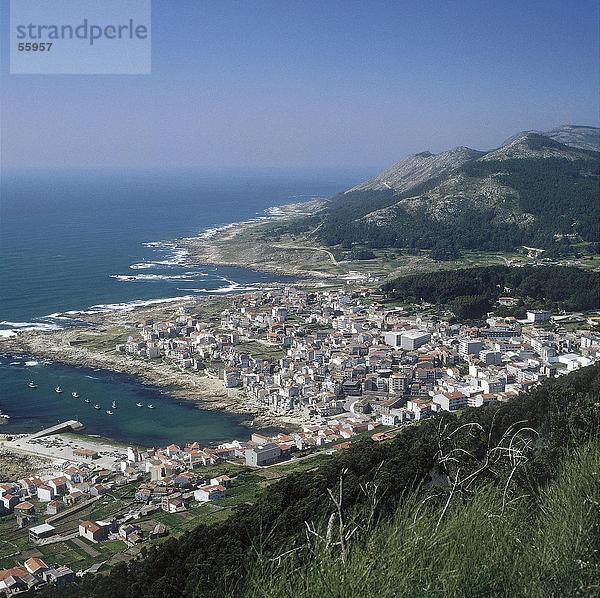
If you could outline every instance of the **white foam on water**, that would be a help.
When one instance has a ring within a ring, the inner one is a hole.
[[[173,242],[163,241],[154,241],[152,242],[146,242],[142,244],[143,246],[151,248],[171,248],[174,246]]]
[[[180,281],[192,280],[197,276],[195,275],[186,274],[176,275],[169,275],[147,274],[140,274],[136,275],[111,275],[111,277],[121,281],[131,282],[134,281],[149,281],[182,280]]]
[[[29,367],[33,367],[38,365],[41,363],[38,361],[27,361],[26,363],[25,361],[25,366]]]
[[[36,330],[43,331],[47,331],[60,330],[64,327],[55,324],[39,322],[19,322],[1,321],[0,326],[10,327],[15,332]]]
[[[47,319],[64,320],[71,321],[76,319],[63,315],[65,314],[58,312],[50,314],[49,314],[43,317],[43,318]],[[66,313],[77,313],[75,312],[63,312]]]
[[[12,330],[0,330],[0,338],[8,338],[12,337],[17,336],[17,332],[16,332]]]
[[[104,304],[100,304],[91,306],[94,311],[88,312],[80,312],[83,313],[105,313],[115,311],[132,311],[138,308],[161,304],[190,300],[194,300],[196,298],[190,294],[186,296],[165,298],[150,300],[136,300],[124,303]]]
[[[172,256],[162,260],[153,260],[149,262],[140,262],[130,265],[130,268],[135,269],[140,269],[153,268],[159,266],[170,266],[183,265],[185,262],[188,255],[188,250],[177,246],[173,241],[159,241],[153,242],[143,243],[143,246],[152,248],[158,251],[170,251]]]

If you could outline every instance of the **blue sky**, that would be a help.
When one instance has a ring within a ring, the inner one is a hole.
[[[458,1],[250,0],[240,1],[154,0],[152,19],[152,75],[8,75],[8,0],[1,0],[1,161],[3,168],[73,169],[96,168],[180,168],[215,169],[272,167],[309,169],[383,167],[407,154],[424,150],[439,151],[458,145],[489,149],[520,129],[543,129],[566,123],[598,125],[599,61],[599,2],[583,0]]]

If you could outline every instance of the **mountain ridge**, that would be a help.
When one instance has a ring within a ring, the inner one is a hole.
[[[562,125],[546,132],[534,130],[522,131],[508,138],[497,148],[486,150],[476,150],[463,145],[436,154],[429,151],[425,151],[412,154],[396,162],[373,177],[345,191],[344,194],[356,191],[389,189],[401,193],[432,178],[443,175],[471,160],[481,158],[489,154],[495,154],[505,148],[513,146],[517,140],[531,136],[540,136],[550,139],[568,147],[585,150],[600,151],[600,128],[581,125]]]
[[[306,223],[295,222],[293,234],[305,231],[319,243],[349,247],[360,245],[375,248],[433,249],[440,244],[461,250],[502,251],[528,245],[569,254],[571,243],[600,243],[598,223],[600,219],[600,152],[582,146],[594,145],[599,128],[569,125],[551,129],[551,136],[531,131],[519,132],[494,150],[482,151],[462,146],[436,154],[427,151],[411,155],[381,172],[374,177],[331,198],[320,212],[309,218]]]

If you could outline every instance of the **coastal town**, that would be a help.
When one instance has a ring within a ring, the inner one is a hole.
[[[49,584],[62,584],[141,554],[140,549],[200,522],[227,517],[232,506],[253,500],[257,490],[276,478],[315,463],[363,438],[383,442],[425,418],[509,400],[550,377],[559,376],[600,361],[600,337],[597,314],[555,313],[540,309],[526,310],[526,319],[489,315],[482,326],[467,325],[429,304],[392,305],[378,292],[368,288],[306,289],[296,286],[282,286],[229,297],[226,309],[210,320],[196,316],[189,304],[174,307],[170,319],[144,318],[128,338],[114,347],[116,355],[142,363],[162,362],[179,371],[218,379],[225,389],[235,389],[244,411],[282,422],[281,430],[249,430],[250,437],[206,446],[201,439],[160,447],[111,446],[79,434],[80,422],[74,421],[31,435],[0,436],[0,450],[5,454],[34,454],[47,459],[44,467],[18,478],[0,481],[0,592],[15,593]],[[498,299],[499,306],[511,306],[516,300],[508,294]]]

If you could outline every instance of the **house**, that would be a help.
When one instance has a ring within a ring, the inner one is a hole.
[[[432,401],[427,400],[423,399],[412,399],[407,402],[406,408],[414,414],[414,419],[417,420],[423,419],[432,415]]]
[[[162,510],[168,513],[174,513],[181,512],[186,510],[185,503],[181,494],[182,493],[175,493],[163,497],[161,502],[161,506]]]
[[[172,481],[173,486],[180,488],[190,488],[197,483],[198,477],[190,472],[184,472],[175,476]]]
[[[20,502],[20,498],[13,494],[5,494],[0,497],[0,512],[5,511],[3,512],[12,513],[14,509]]]
[[[0,486],[0,497],[6,494],[10,494],[21,495],[21,489],[18,484],[8,483],[2,483]]]
[[[461,338],[459,342],[458,352],[461,357],[465,358],[469,355],[476,354],[478,355],[484,348],[484,344],[482,340],[470,338]]]
[[[543,310],[528,310],[526,313],[527,321],[533,323],[542,322],[550,320],[551,314],[549,311]]]
[[[468,405],[468,397],[463,393],[459,391],[444,393],[434,395],[433,402],[439,405],[444,411],[454,411],[466,408]]]
[[[241,374],[239,369],[235,368],[229,368],[224,370],[223,375],[223,380],[225,384],[226,388],[230,388],[239,387],[241,384]]]
[[[228,478],[230,477],[226,475],[222,475],[214,478],[211,478],[210,483],[211,485],[216,486],[220,485],[228,489],[231,485],[231,478]]]
[[[50,502],[54,497],[54,490],[49,486],[42,484],[37,487],[37,496],[39,501],[46,502]]]
[[[42,575],[44,571],[48,570],[49,568],[44,561],[38,558],[30,558],[25,561],[24,565],[29,573],[33,575]]]
[[[98,452],[90,449],[78,448],[73,451],[74,456],[82,459],[87,461],[91,461],[98,458],[99,456]]]
[[[34,576],[24,567],[14,567],[9,569],[0,570],[0,592],[2,593],[11,594],[26,590],[33,587],[39,583],[39,580]]]
[[[80,502],[89,498],[88,495],[77,489],[74,489],[68,494],[63,497],[63,501],[66,506],[72,506]]]
[[[181,453],[181,449],[178,445],[174,444],[170,444],[172,445],[167,446],[165,450],[166,454],[170,457],[177,456]]]
[[[76,575],[71,569],[65,566],[61,566],[56,568],[52,568],[44,572],[43,575],[44,580],[48,583],[51,583],[59,586],[75,581]]]
[[[148,503],[151,498],[152,492],[149,488],[141,487],[136,490],[135,496],[135,500],[138,502]]]
[[[381,416],[381,421],[382,425],[387,426],[395,426],[399,422],[399,418],[395,415],[390,413],[383,413]]]
[[[167,536],[169,532],[168,528],[163,524],[162,523],[158,523],[150,533],[150,537],[151,539],[163,537]]]
[[[48,482],[48,486],[52,488],[55,496],[57,496],[65,494],[67,489],[67,478],[63,476],[53,479]]]
[[[15,512],[19,513],[23,515],[35,515],[35,506],[31,503],[27,501],[23,501],[15,506]]]
[[[30,542],[34,543],[38,543],[43,539],[54,535],[55,531],[55,527],[51,525],[45,523],[40,525],[30,528],[29,532],[29,536]]]
[[[54,500],[49,502],[46,508],[46,515],[54,515],[60,512],[66,508],[65,503],[59,500]]]
[[[272,443],[269,443],[264,445],[246,449],[244,454],[246,465],[251,466],[260,466],[276,462],[281,454],[280,448],[276,445]]]
[[[431,341],[431,335],[430,333],[418,330],[411,330],[409,331],[402,332],[400,342],[400,347],[405,350],[409,351],[413,351],[425,344]]]
[[[194,491],[194,497],[196,501],[201,502],[206,502],[226,497],[225,496],[226,490],[225,486],[217,485],[211,485],[202,487]]]
[[[83,482],[83,477],[80,469],[72,465],[65,469],[63,473],[66,478],[73,484],[77,484]]]
[[[102,484],[95,484],[90,487],[89,492],[90,496],[94,497],[99,496],[108,492],[108,488],[104,485]]]
[[[119,536],[124,539],[127,543],[132,544],[137,544],[143,540],[141,528],[135,525],[128,524],[120,526],[119,531]]]
[[[95,543],[105,540],[108,536],[108,526],[102,525],[98,522],[87,520],[79,522],[79,535]]]

